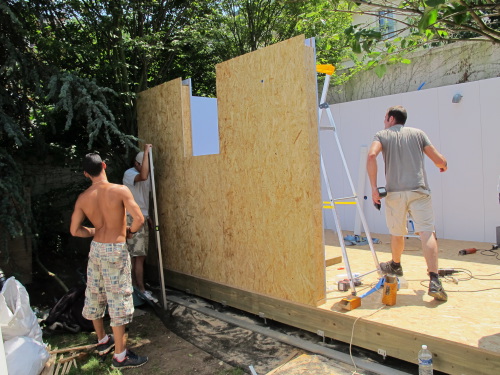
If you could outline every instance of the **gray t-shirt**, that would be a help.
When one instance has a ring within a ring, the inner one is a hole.
[[[430,192],[424,165],[424,147],[432,145],[427,135],[422,130],[401,125],[395,125],[387,129],[382,130],[376,133],[374,137],[374,141],[379,141],[382,145],[382,152],[385,164],[386,188],[388,192],[409,191],[421,191],[426,193]]]

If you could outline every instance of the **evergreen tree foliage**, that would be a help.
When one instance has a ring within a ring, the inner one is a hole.
[[[129,165],[129,159],[137,150],[136,96],[139,92],[178,77],[192,78],[195,95],[216,96],[215,64],[300,34],[317,38],[319,59],[334,64],[344,56],[347,40],[342,31],[350,22],[347,14],[332,15],[328,0],[295,1],[281,0],[206,0],[202,1],[114,0],[5,0],[0,3],[0,127],[0,195],[0,233],[5,245],[7,239],[23,235],[33,237],[35,245],[60,247],[62,232],[67,234],[68,216],[77,194],[86,186],[79,165],[82,156],[91,151],[98,151],[108,163],[108,178],[120,184],[123,172]],[[56,187],[41,189],[33,173],[34,166],[38,170],[67,170],[74,182],[54,181]]]

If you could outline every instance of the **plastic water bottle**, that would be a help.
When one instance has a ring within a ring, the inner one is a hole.
[[[432,353],[428,350],[427,345],[422,345],[422,349],[419,351],[418,355],[419,371],[419,375],[433,375],[433,359]]]

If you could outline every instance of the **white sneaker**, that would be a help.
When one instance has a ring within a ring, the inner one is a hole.
[[[145,290],[143,293],[145,297],[154,302],[154,303],[158,303],[158,299],[153,296],[151,291]]]

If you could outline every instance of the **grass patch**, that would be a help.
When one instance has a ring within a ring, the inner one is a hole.
[[[122,372],[119,370],[111,368],[111,357],[112,356],[108,355],[106,361],[102,362],[96,357],[92,357],[88,358],[88,360],[81,364],[79,364],[79,368],[72,368],[69,373],[69,375],[122,375]]]
[[[82,346],[96,343],[96,337],[95,333],[80,332],[76,334],[70,333],[61,333],[49,335],[44,335],[43,339],[45,343],[51,346],[52,350],[56,349],[60,349],[72,347]]]

